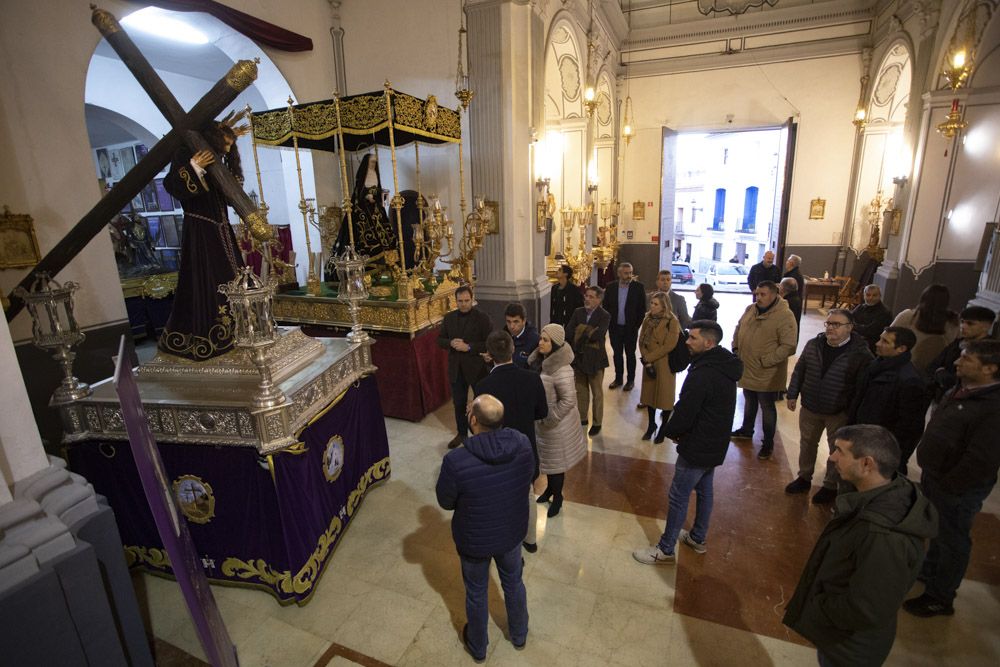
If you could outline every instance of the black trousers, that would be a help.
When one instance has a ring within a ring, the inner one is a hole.
[[[609,335],[613,351],[613,357],[615,372],[615,380],[621,381],[625,377],[623,373],[627,366],[627,382],[634,382],[636,373],[636,348],[639,328],[635,326],[612,324],[609,328]]]

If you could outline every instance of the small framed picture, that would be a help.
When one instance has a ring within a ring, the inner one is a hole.
[[[154,183],[149,183],[143,190],[142,195],[143,197],[144,207],[147,212],[159,211],[160,210],[157,198],[156,188]]]
[[[635,201],[633,204],[633,209],[632,220],[645,220],[645,210],[646,206],[645,202],[639,201]]]
[[[810,201],[809,219],[820,220],[824,219],[826,199],[816,198]]]

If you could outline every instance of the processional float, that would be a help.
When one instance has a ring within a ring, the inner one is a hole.
[[[289,323],[345,326],[360,324],[367,329],[414,334],[439,322],[454,306],[454,292],[460,283],[474,283],[474,260],[487,234],[497,233],[497,214],[480,198],[467,215],[460,108],[452,109],[440,105],[432,94],[424,100],[395,90],[386,82],[382,91],[331,98],[251,114],[252,135],[255,146],[291,147],[295,152],[297,166],[301,148],[338,153],[342,203],[323,207],[318,211],[307,201],[300,180],[300,208],[306,233],[309,264],[305,290],[286,291],[275,296],[274,312],[277,319]],[[352,304],[339,296],[344,290],[322,280],[324,269],[338,260],[328,254],[339,223],[347,226],[349,245],[354,248],[356,232],[346,154],[374,150],[377,156],[380,147],[389,149],[394,192],[390,200],[389,220],[396,233],[396,246],[382,253],[382,262],[365,272],[366,300]],[[427,194],[421,181],[420,144],[435,146],[458,144],[462,236],[456,240],[452,222],[436,194]],[[404,222],[404,194],[400,189],[397,151],[411,145],[414,154],[416,185],[415,197],[416,221]],[[312,252],[308,227],[319,227],[324,252]],[[436,268],[439,262],[451,268],[440,273]]]

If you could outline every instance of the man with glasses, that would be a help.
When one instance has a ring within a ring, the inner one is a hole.
[[[797,478],[786,486],[785,492],[789,494],[807,493],[811,488],[820,438],[825,429],[831,455],[835,449],[834,433],[848,422],[847,411],[853,400],[858,376],[869,364],[873,358],[865,338],[853,331],[852,313],[844,309],[831,309],[824,324],[825,332],[819,334],[805,345],[793,371],[787,394],[787,407],[794,412],[801,395],[802,407],[799,417],[800,437],[799,471]],[[831,503],[836,497],[840,479],[835,465],[828,461],[822,488],[811,498],[814,504]]]

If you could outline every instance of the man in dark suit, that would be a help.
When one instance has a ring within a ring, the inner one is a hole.
[[[467,408],[468,400],[468,390],[487,374],[486,363],[481,355],[486,351],[485,341],[492,328],[489,316],[474,307],[472,290],[468,285],[462,285],[456,291],[457,310],[447,313],[443,320],[438,339],[438,346],[448,350],[448,367],[458,434],[447,444],[450,450],[463,443],[468,434]]]
[[[633,268],[630,263],[624,262],[618,265],[619,280],[607,286],[604,297],[604,309],[612,316],[609,331],[614,356],[615,378],[608,388],[615,389],[622,386],[625,378],[624,391],[631,391],[634,387],[636,368],[636,348],[639,330],[645,314],[645,293],[644,286],[633,278]]]
[[[517,430],[527,436],[531,444],[535,463],[533,480],[540,476],[535,431],[535,421],[545,418],[549,413],[544,386],[538,373],[517,366],[513,361],[515,343],[506,331],[494,331],[487,336],[486,349],[494,364],[489,374],[475,385],[473,390],[476,397],[485,394],[495,396],[504,406],[503,426]],[[533,493],[529,493],[529,522],[527,535],[524,541],[525,549],[532,553],[537,550],[535,533],[536,505]]]
[[[603,384],[604,370],[609,364],[606,349],[606,337],[611,319],[610,314],[600,306],[605,292],[601,287],[591,286],[586,289],[584,296],[585,306],[576,310],[565,328],[567,341],[574,353],[573,365],[578,406],[582,425],[587,426],[591,399],[593,395],[592,425],[589,431],[590,436],[597,436],[601,429],[603,413]]]

